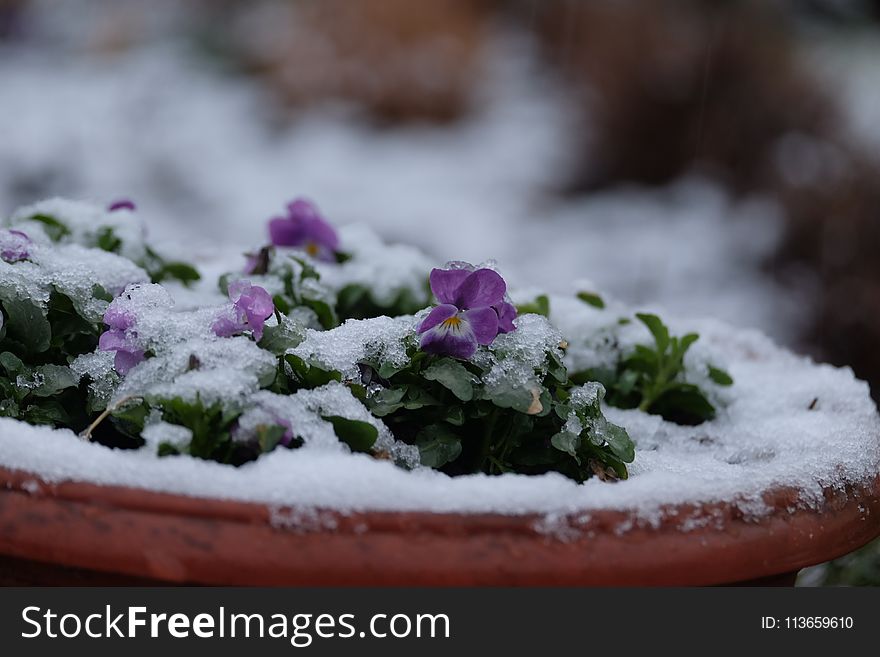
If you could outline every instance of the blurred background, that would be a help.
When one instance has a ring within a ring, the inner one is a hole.
[[[312,197],[333,223],[366,222],[388,240],[416,243],[439,261],[496,259],[512,284],[565,292],[579,278],[632,304],[647,304],[685,315],[707,315],[765,331],[785,345],[839,365],[848,365],[880,395],[880,24],[880,2],[868,0],[356,0],[151,0],[0,0],[0,213],[51,195],[106,201],[131,196],[164,248],[197,259],[239,253],[263,241],[265,220],[296,195]],[[802,575],[803,584],[880,584],[880,545]]]

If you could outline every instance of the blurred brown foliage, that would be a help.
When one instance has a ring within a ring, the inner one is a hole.
[[[364,110],[373,118],[383,122],[399,122],[415,120],[447,121],[456,119],[467,110],[471,90],[479,73],[491,3],[478,0],[433,0],[429,2],[414,2],[410,0],[302,0],[298,2],[276,3],[259,24],[261,29],[244,33],[240,55],[247,68],[265,81],[283,103],[293,107],[331,100],[345,101]],[[256,38],[246,39],[249,32]]]
[[[569,191],[582,192],[626,182],[661,185],[689,172],[700,172],[721,181],[736,194],[765,193],[778,200],[786,215],[786,230],[779,250],[767,268],[810,301],[811,324],[803,327],[801,347],[837,364],[850,365],[880,393],[880,286],[880,165],[847,138],[830,92],[811,75],[797,49],[792,17],[782,5],[760,2],[712,2],[707,0],[607,2],[584,3],[551,0],[529,6],[529,23],[534,23],[549,61],[560,71],[582,106],[583,128],[574,141],[582,155],[581,165],[566,182]]]

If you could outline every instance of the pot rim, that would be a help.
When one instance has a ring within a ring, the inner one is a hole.
[[[752,518],[731,502],[663,506],[659,520],[641,518],[634,510],[594,510],[564,514],[441,513],[422,511],[347,511],[195,497],[115,485],[108,486],[82,481],[48,482],[34,473],[0,467],[0,527],[0,555],[174,582],[218,584],[360,584],[431,585],[502,584],[551,585],[641,585],[716,584],[756,579],[793,571],[846,554],[880,535],[880,474],[863,487],[825,488],[823,502],[813,509],[798,503],[799,490],[781,488],[765,493],[764,502],[774,510],[766,516]],[[265,566],[246,562],[249,556]]]

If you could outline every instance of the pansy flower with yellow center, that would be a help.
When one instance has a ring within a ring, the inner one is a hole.
[[[447,355],[466,360],[474,355],[478,345],[489,345],[499,334],[514,330],[515,308],[505,300],[506,283],[498,273],[490,269],[454,268],[432,270],[430,277],[431,288],[440,305],[434,307],[418,328],[421,349],[432,354]]]
[[[328,262],[335,261],[339,243],[338,237],[334,229],[322,216],[314,204],[307,200],[300,198],[288,204],[286,216],[272,218],[269,223],[269,231],[272,244],[276,246],[296,247],[302,249],[313,258]]]

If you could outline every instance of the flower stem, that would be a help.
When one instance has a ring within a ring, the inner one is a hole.
[[[476,471],[481,472],[485,472],[485,467],[490,458],[492,440],[498,416],[497,411],[493,411],[489,416],[482,436],[481,447],[478,464]]]
[[[111,406],[109,406],[100,414],[96,418],[79,436],[83,440],[90,441],[92,437],[92,433],[100,424],[104,419],[117,410],[124,404],[134,399],[138,399],[140,397],[133,395],[129,395],[119,400]]]

